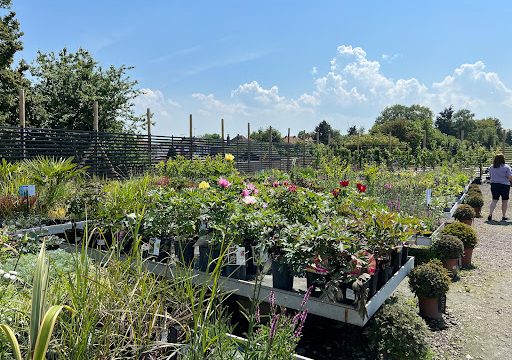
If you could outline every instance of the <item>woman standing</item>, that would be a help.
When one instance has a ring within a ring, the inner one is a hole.
[[[492,199],[490,206],[490,212],[488,217],[488,221],[492,221],[492,214],[501,195],[502,203],[502,221],[508,220],[506,213],[508,206],[509,195],[512,179],[512,171],[509,165],[506,165],[504,155],[499,154],[494,157],[493,165],[489,169],[491,187]]]

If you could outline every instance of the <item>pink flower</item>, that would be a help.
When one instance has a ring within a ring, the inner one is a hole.
[[[244,198],[243,196],[242,202],[248,205],[256,203],[256,198],[253,196],[245,196]]]
[[[224,188],[227,188],[231,186],[231,183],[226,179],[221,177],[218,181],[218,185]]]
[[[243,191],[242,189],[241,195],[244,197],[246,197],[250,195],[250,190],[248,189],[244,189]]]
[[[247,185],[247,189],[251,191],[253,191],[257,188],[253,185],[255,184],[250,183],[248,184]]]
[[[386,183],[385,185],[384,183],[384,188],[388,190],[392,189],[392,187],[393,187],[391,183]]]
[[[283,184],[283,186],[288,186],[289,184],[289,182],[288,181],[284,181]]]
[[[292,184],[293,185],[289,185],[288,190],[291,192],[296,192],[297,190],[297,186]]]
[[[274,181],[272,184],[273,187],[279,187],[280,186],[280,182],[278,181]]]
[[[253,195],[257,195],[259,192],[260,191],[256,188],[254,188],[253,192],[252,190]]]

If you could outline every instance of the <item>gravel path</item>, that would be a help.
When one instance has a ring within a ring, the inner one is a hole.
[[[459,280],[453,283],[447,296],[447,313],[439,330],[432,332],[431,342],[435,355],[435,359],[512,359],[512,337],[510,333],[512,329],[512,312],[510,308],[512,304],[512,254],[510,245],[512,241],[512,221],[505,222],[497,221],[488,222],[487,217],[489,213],[488,205],[491,199],[490,186],[486,184],[480,186],[486,202],[482,211],[482,218],[476,219],[472,227],[477,231],[480,242],[473,254],[474,269],[461,271]],[[501,201],[494,213],[494,218],[501,219]],[[512,217],[512,208],[508,215]]]

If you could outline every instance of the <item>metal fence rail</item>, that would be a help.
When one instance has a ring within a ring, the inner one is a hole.
[[[0,158],[13,162],[40,156],[63,157],[73,157],[75,161],[82,166],[88,166],[90,173],[110,177],[122,177],[143,172],[155,164],[180,155],[191,159],[230,153],[234,155],[238,170],[245,172],[252,172],[271,168],[285,170],[289,170],[292,165],[301,166],[311,165],[313,161],[313,144],[264,143],[239,137],[231,140],[217,140],[183,137],[133,134],[129,133],[109,133],[90,131],[10,127],[0,127]]]

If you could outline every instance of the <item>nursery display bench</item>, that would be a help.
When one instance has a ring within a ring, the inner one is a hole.
[[[310,297],[303,309],[308,309],[308,313],[361,327],[365,325],[385,301],[389,298],[399,285],[414,267],[414,257],[408,257],[407,261],[366,304],[367,316],[363,317],[353,306]],[[273,282],[271,276],[267,274],[260,287],[259,291],[255,291],[255,285],[254,281],[239,280],[221,276],[218,283],[220,289],[229,293],[248,298],[256,296],[259,300],[267,302],[271,293],[275,293],[275,304],[290,309],[300,310],[306,289],[306,279],[297,277],[294,281],[294,291],[286,291],[267,286]],[[211,274],[193,270],[188,270],[169,264],[145,260],[144,265],[147,270],[159,276],[167,278],[172,278],[178,273],[185,271],[190,272],[193,282],[197,284],[203,284],[211,281]],[[99,250],[88,248],[88,254],[93,260],[101,262],[105,257],[105,253]],[[77,249],[75,245],[62,244],[60,248],[73,253]]]

